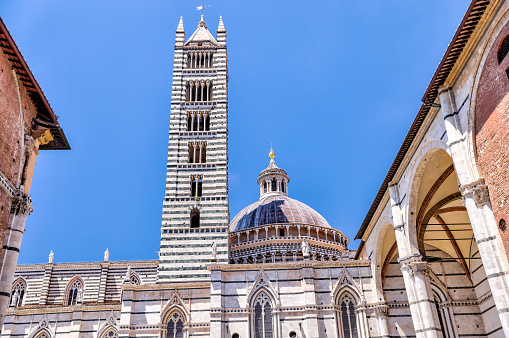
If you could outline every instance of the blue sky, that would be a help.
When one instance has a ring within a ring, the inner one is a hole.
[[[421,104],[420,99],[469,4],[467,0],[257,1],[208,0],[204,17],[213,36],[221,14],[228,33],[229,82],[229,186],[231,219],[244,207],[258,199],[257,176],[269,164],[268,152],[272,141],[278,166],[286,170],[290,178],[289,195],[311,206],[351,239],[350,248],[355,249],[359,244],[353,240]],[[45,263],[51,250],[55,251],[55,262],[102,261],[103,252],[109,247],[111,260],[156,259],[159,247],[162,200],[164,194],[171,88],[174,36],[179,17],[183,16],[187,38],[195,31],[201,13],[195,10],[201,1],[53,0],[5,0],[0,3],[0,14],[56,113],[72,147],[71,151],[42,151],[38,157],[31,194],[35,210],[28,219],[18,263]]]

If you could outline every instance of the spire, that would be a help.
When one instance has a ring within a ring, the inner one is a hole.
[[[217,32],[226,32],[222,18],[222,16],[220,16],[219,24],[218,27]]]
[[[275,154],[273,150],[272,145],[269,153],[269,157],[273,160],[275,156]]]
[[[183,22],[183,18],[181,15],[180,19],[176,32],[185,32],[184,29]]]
[[[198,28],[201,27],[207,28],[206,22],[204,20],[204,16],[202,13],[201,18],[201,19],[198,25]]]

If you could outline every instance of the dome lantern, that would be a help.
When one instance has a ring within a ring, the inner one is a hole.
[[[275,154],[271,146],[269,154],[270,160],[269,166],[261,172],[257,181],[260,187],[260,200],[266,197],[276,195],[281,195],[288,196],[288,186],[289,178],[284,170],[279,168],[276,164],[274,160]]]

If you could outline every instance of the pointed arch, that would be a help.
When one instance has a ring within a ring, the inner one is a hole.
[[[336,303],[339,299],[345,292],[349,292],[353,294],[358,304],[362,296],[361,289],[357,283],[346,269],[344,269],[342,274],[333,286],[331,291],[332,303]]]
[[[100,327],[98,331],[98,337],[101,338],[118,338],[119,336],[118,324],[116,316],[112,311],[108,316],[105,321]]]
[[[131,272],[130,279],[130,284],[136,285],[140,285],[142,284],[141,279],[137,273],[135,272]]]
[[[266,275],[263,269],[260,269],[252,285],[248,289],[247,295],[248,303],[250,305],[254,297],[260,289],[265,289],[274,300],[274,306],[279,306],[280,302],[279,295],[275,288],[272,284],[269,279]]]
[[[85,284],[82,278],[78,276],[73,276],[75,277],[71,278],[66,287],[65,297],[64,302],[65,305],[76,305],[82,302],[85,288]]]
[[[250,317],[250,332],[257,332],[256,337],[269,338],[273,338],[278,336],[278,326],[279,320],[276,310],[276,301],[270,294],[269,290],[265,287],[259,287],[250,299],[249,304],[251,314]]]
[[[9,304],[14,307],[19,307],[23,305],[23,303],[26,293],[27,288],[27,284],[25,279],[21,277],[17,277],[12,284],[11,292],[11,296]]]
[[[163,326],[163,330],[161,332],[161,338],[182,338],[186,336],[187,329],[189,317],[189,312],[187,308],[178,293],[174,291],[170,299],[166,304],[161,316],[161,322]]]
[[[37,324],[37,325],[32,331],[29,335],[28,338],[52,338],[53,334],[50,328],[50,324],[46,316]]]

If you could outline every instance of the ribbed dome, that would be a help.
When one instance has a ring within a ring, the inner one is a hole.
[[[237,214],[230,224],[230,231],[241,230],[267,224],[284,223],[292,223],[309,224],[321,226],[330,227],[327,221],[317,212],[305,204],[283,195],[269,195],[250,205],[245,208]]]

